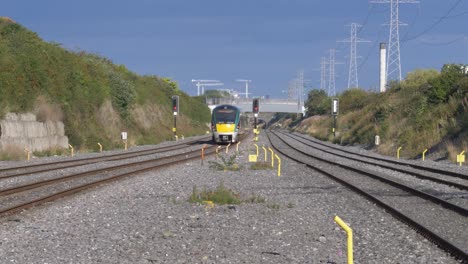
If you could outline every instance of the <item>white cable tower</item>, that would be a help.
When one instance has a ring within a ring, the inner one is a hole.
[[[321,60],[321,72],[320,89],[322,90],[326,90],[327,88],[327,66],[328,62],[326,57],[322,57]]]
[[[392,80],[396,80],[401,81],[402,79],[401,58],[400,53],[399,26],[406,24],[401,23],[399,19],[399,4],[408,3],[419,3],[419,1],[413,0],[373,0],[369,3],[390,3],[390,29],[388,45],[388,50],[386,72],[386,77],[387,81]]]
[[[297,91],[297,97],[299,105],[302,105],[302,102],[304,94],[304,70],[300,70],[298,74]]]
[[[362,40],[357,37],[358,30],[357,29],[362,25],[360,25],[356,23],[351,23],[351,30],[350,39],[344,40],[341,42],[350,42],[350,53],[349,57],[350,59],[349,63],[348,84],[348,89],[353,88],[358,88],[358,80],[357,51],[357,43],[362,42],[370,42],[366,40]]]
[[[328,96],[336,96],[335,83],[335,56],[336,50],[334,49],[330,49],[329,52],[329,68],[328,75],[329,73],[328,88]]]
[[[196,80],[192,79],[191,82],[196,84],[197,88],[197,96],[200,96],[200,87],[201,89],[201,93],[203,96],[204,92],[204,87],[207,86],[215,86],[224,85],[218,80]]]
[[[293,99],[297,97],[297,79],[293,79],[289,81],[288,86],[288,99],[292,100]]]

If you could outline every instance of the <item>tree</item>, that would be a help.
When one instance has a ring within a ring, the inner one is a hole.
[[[448,64],[444,65],[438,78],[435,78],[429,82],[429,87],[426,93],[427,93],[430,102],[435,104],[447,102],[450,96],[457,91],[456,85],[458,81],[468,74],[465,73],[465,66],[458,64]]]
[[[305,105],[307,109],[307,113],[306,111],[307,116],[319,115],[323,115],[328,113],[330,110],[330,99],[327,95],[327,94],[324,90],[320,90],[314,89],[310,91],[309,90],[307,101],[306,99]]]
[[[439,76],[439,72],[437,70],[433,69],[417,69],[407,74],[405,79],[401,82],[402,87],[405,88],[418,88]]]

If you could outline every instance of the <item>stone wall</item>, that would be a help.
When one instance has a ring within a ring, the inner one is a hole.
[[[68,139],[65,135],[64,130],[64,124],[61,122],[45,121],[47,122],[38,122],[35,115],[30,113],[23,114],[7,113],[4,120],[0,120],[0,149],[4,149],[6,146],[11,145],[22,148],[26,147],[32,151],[44,151],[55,147],[68,148]]]

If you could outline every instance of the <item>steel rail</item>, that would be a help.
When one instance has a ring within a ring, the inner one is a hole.
[[[326,153],[338,156],[344,158],[365,163],[385,168],[412,175],[418,178],[428,180],[439,183],[458,188],[462,190],[468,190],[468,186],[466,185],[429,176],[416,172],[401,168],[391,166],[358,158],[355,158],[340,154],[321,148],[312,145],[312,144],[302,141],[298,141],[312,148],[317,149]],[[351,154],[368,158],[368,155],[362,155],[354,152],[344,151]],[[288,133],[280,132],[284,135],[296,140],[293,136]],[[382,161],[387,163],[387,160],[378,158],[374,158],[374,160]],[[338,151],[343,151],[337,148],[328,147],[331,149]],[[324,145],[314,142],[316,141],[309,140],[309,142],[313,142],[319,145]],[[304,138],[299,136],[299,138],[307,140]],[[400,165],[402,164],[397,163],[393,164]]]
[[[357,154],[354,152],[334,147],[319,141],[320,140],[308,138],[302,135],[297,134],[293,134],[295,135],[302,138],[313,142],[320,145],[324,146],[328,148],[334,149],[347,153],[351,154],[358,155],[371,159],[373,159],[401,165],[405,165],[416,169],[432,172],[446,175],[460,178],[464,179],[468,179],[468,175],[467,175],[452,171],[429,167],[421,165],[410,163],[403,160],[395,160],[388,158],[381,158],[373,156],[360,153],[361,154]]]
[[[120,153],[103,156],[87,158],[65,160],[50,162],[35,164],[17,167],[12,167],[0,169],[0,173],[5,172],[19,170],[25,170],[33,168],[37,169],[29,171],[16,172],[9,174],[0,176],[0,180],[10,178],[38,173],[51,171],[60,169],[69,168],[85,165],[93,164],[108,161],[112,161],[140,156],[145,155],[150,155],[158,153],[166,152],[181,148],[185,145],[193,144],[193,143],[201,141],[199,140],[200,139],[167,146],[130,152]],[[47,166],[54,166],[51,168]]]
[[[325,170],[307,163],[289,155],[273,144],[273,140],[270,138],[270,134],[268,131],[267,136],[273,148],[278,152],[294,161],[304,165],[325,175],[340,183],[370,200],[374,202],[389,212],[398,219],[413,228],[429,240],[438,245],[445,250],[463,261],[463,263],[468,263],[468,252],[460,248],[444,238],[432,231],[395,208],[387,204],[375,196],[348,182],[340,178]],[[282,141],[293,150],[307,156],[311,156],[311,155],[295,148],[288,144],[278,136],[275,135],[278,139]],[[328,163],[333,163],[326,160],[320,159]],[[312,158],[318,159],[316,156]],[[333,164],[336,165],[340,164]]]
[[[142,173],[172,165],[180,163],[193,159],[200,158],[200,149],[199,149],[186,153],[174,155],[170,157],[165,157],[165,159],[174,159],[165,163],[151,166],[141,169],[135,169],[129,172],[119,174],[95,181],[70,188],[48,195],[42,197],[36,198],[27,202],[12,206],[8,208],[0,210],[0,216],[8,215],[27,208],[63,197],[80,191],[106,183],[114,181],[130,176]],[[208,155],[214,154],[216,146],[214,145],[206,148],[205,154]]]

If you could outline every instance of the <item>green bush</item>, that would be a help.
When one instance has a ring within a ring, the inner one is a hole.
[[[132,110],[138,106],[151,105],[158,105],[168,109],[167,115],[161,115],[164,122],[170,123],[172,119],[170,108],[170,96],[179,95],[181,99],[181,116],[186,118],[188,131],[184,131],[185,135],[203,133],[210,118],[210,109],[198,98],[192,98],[179,90],[177,83],[167,78],[162,78],[155,76],[139,76],[128,70],[125,66],[113,64],[110,60],[95,54],[91,54],[81,51],[72,51],[61,48],[61,44],[44,42],[36,34],[13,22],[0,18],[0,89],[0,117],[9,112],[24,112],[33,111],[35,103],[38,97],[44,97],[50,103],[58,106],[63,113],[66,134],[71,144],[77,148],[95,149],[97,142],[105,143],[105,147],[119,146],[120,142],[118,135],[110,134],[108,127],[104,127],[96,116],[104,102],[110,101],[119,115],[118,123],[123,125],[114,129],[125,129],[137,142],[156,143],[166,138],[166,133],[158,130],[165,129],[164,125],[154,124],[150,128],[139,125],[132,115]]]

